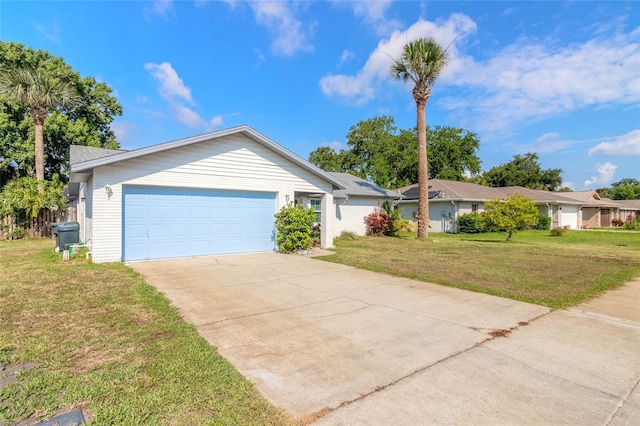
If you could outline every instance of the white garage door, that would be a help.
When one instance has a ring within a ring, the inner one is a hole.
[[[579,229],[578,222],[578,206],[566,206],[566,205],[562,207],[562,226],[570,226],[570,229]]]
[[[274,229],[275,193],[174,188],[125,186],[123,202],[123,261],[139,260],[235,253],[269,251],[274,249]]]

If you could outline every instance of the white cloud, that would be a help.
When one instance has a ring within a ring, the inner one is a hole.
[[[595,155],[618,156],[629,156],[640,155],[640,129],[637,129],[609,141],[602,142],[588,150],[588,155],[591,156]]]
[[[524,145],[518,145],[519,151],[522,152],[551,153],[555,152],[572,145],[576,143],[573,141],[563,139],[559,133],[555,132],[551,132],[542,135],[536,139],[535,143]]]
[[[47,39],[55,43],[60,43],[59,35],[60,31],[57,23],[54,23],[51,28],[47,27],[39,22],[32,21],[33,26]]]
[[[159,93],[167,103],[175,118],[180,122],[192,128],[203,128],[209,130],[221,125],[224,119],[220,116],[214,117],[208,122],[202,118],[200,114],[191,107],[183,104],[185,102],[195,106],[191,91],[168,62],[164,62],[160,64],[148,63],[144,66],[152,77],[160,83]],[[147,116],[157,117],[162,115],[159,112],[146,109],[144,111]],[[140,95],[137,99],[141,102],[148,102],[148,98]]]
[[[256,56],[258,60],[258,62],[253,66],[258,67],[266,60],[266,57],[259,48],[255,48],[254,47],[253,52]]]
[[[464,86],[465,96],[443,100],[443,105],[452,112],[452,116],[478,131],[496,131],[508,129],[518,125],[591,106],[630,104],[640,101],[640,43],[636,42],[640,34],[640,28],[628,34],[600,34],[588,41],[560,46],[549,40],[543,42],[526,38],[522,38],[485,62],[477,62],[469,56],[460,61],[454,73],[443,79],[445,83]]]
[[[255,16],[256,21],[260,24],[265,26],[273,35],[273,39],[271,45],[273,52],[278,55],[291,56],[300,51],[307,52],[313,50],[313,46],[309,43],[308,39],[315,24],[304,24],[297,19],[289,3],[282,1],[255,1],[250,4]]]
[[[338,67],[340,67],[346,62],[350,59],[355,57],[354,53],[350,51],[347,49],[345,49],[342,54],[340,58],[338,63]]]
[[[160,93],[163,98],[168,101],[174,98],[180,98],[190,103],[193,103],[191,92],[191,89],[186,86],[173,68],[170,63],[166,62],[159,64],[149,63],[145,64],[145,69],[150,73],[152,77],[160,83]]]
[[[331,97],[338,97],[357,104],[363,104],[373,99],[380,82],[388,80],[392,59],[399,56],[404,45],[409,41],[427,36],[431,36],[444,46],[449,46],[449,54],[452,58],[451,65],[444,70],[443,75],[452,74],[457,70],[456,63],[457,52],[455,44],[450,44],[455,40],[459,41],[465,36],[476,30],[476,24],[468,16],[461,14],[452,14],[448,20],[433,22],[420,20],[404,31],[394,31],[389,38],[381,40],[376,48],[370,55],[363,68],[354,76],[341,74],[335,75],[327,75],[320,80],[320,85],[324,94]]]
[[[174,104],[173,107],[175,114],[176,119],[182,123],[194,128],[206,126],[205,122],[198,113],[194,111],[190,108],[186,106],[178,104]]]
[[[386,35],[397,29],[401,28],[402,24],[396,20],[386,18],[386,11],[391,4],[393,0],[377,0],[375,1],[354,1],[344,2],[338,1],[337,4],[348,4],[352,9],[355,16],[362,18],[364,23],[370,25],[378,35]]]
[[[220,126],[223,124],[223,120],[222,116],[216,116],[209,121],[209,125],[210,129]]]
[[[344,144],[341,142],[337,141],[334,141],[330,142],[325,142],[321,144],[321,146],[325,146],[330,148],[336,152],[338,152],[344,149]]]
[[[138,129],[135,123],[126,121],[115,121],[110,124],[111,129],[115,135],[117,140],[121,142],[126,142],[131,140],[130,131]]]
[[[603,187],[607,186],[613,179],[617,166],[609,162],[603,163],[597,163],[596,166],[597,176],[592,176],[591,179],[585,181],[584,184],[585,187],[592,187],[597,184],[598,186]]]
[[[145,9],[145,16],[154,15],[159,16],[165,18],[169,15],[174,13],[175,9],[174,8],[173,0],[153,0],[150,6]]]

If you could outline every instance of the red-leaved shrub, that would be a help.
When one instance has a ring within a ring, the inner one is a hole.
[[[382,236],[389,235],[390,231],[392,227],[393,220],[390,215],[384,212],[374,212],[365,217],[364,220],[366,224],[366,231],[367,235],[372,236]]]

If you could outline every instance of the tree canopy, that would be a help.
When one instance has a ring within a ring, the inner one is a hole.
[[[606,198],[610,198],[616,200],[633,200],[640,199],[640,181],[632,178],[624,178],[617,182],[612,183],[610,188],[599,188],[595,190],[599,195]]]
[[[347,172],[371,181],[385,188],[396,188],[416,183],[418,179],[418,146],[416,129],[397,129],[394,118],[389,116],[381,116],[362,121],[351,127],[346,137],[348,148],[337,152],[329,147],[320,147],[310,153],[309,161],[326,171]],[[427,127],[427,134],[429,158],[429,177],[456,180],[464,180],[464,172],[478,173],[480,169],[480,161],[476,154],[480,143],[476,135],[463,129],[444,126]]]
[[[44,151],[44,177],[49,180],[57,173],[61,179],[66,179],[70,144],[112,148],[118,148],[119,144],[110,126],[114,117],[122,114],[122,107],[111,94],[112,90],[108,85],[91,77],[83,77],[72,69],[62,58],[53,56],[48,52],[29,48],[20,43],[8,42],[0,42],[0,70],[13,70],[21,68],[30,68],[52,76],[61,81],[67,81],[74,86],[80,96],[79,105],[60,106],[52,111],[44,121],[43,129]],[[35,149],[34,144],[35,128],[33,119],[30,115],[28,105],[11,100],[6,94],[0,94],[0,188],[15,177],[32,176],[35,164]]]
[[[514,232],[518,230],[537,225],[538,221],[539,212],[534,202],[530,199],[521,195],[509,196],[506,200],[498,199],[489,200],[485,204],[484,219],[489,228],[493,228],[507,231],[507,236],[506,241],[510,241]]]
[[[562,182],[561,173],[562,169],[542,169],[538,161],[539,159],[538,155],[534,153],[529,153],[522,155],[514,155],[513,161],[494,167],[483,173],[479,179],[480,183],[493,187],[520,186],[533,189],[553,191],[560,187]]]

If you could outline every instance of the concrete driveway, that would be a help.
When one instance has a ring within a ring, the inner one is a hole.
[[[239,369],[273,404],[309,421],[328,425],[417,424],[634,424],[640,417],[640,322],[587,311],[583,306],[571,311],[553,311],[536,305],[380,274],[299,256],[263,253],[258,254],[181,259],[130,264],[153,285],[160,290],[219,352]]]

